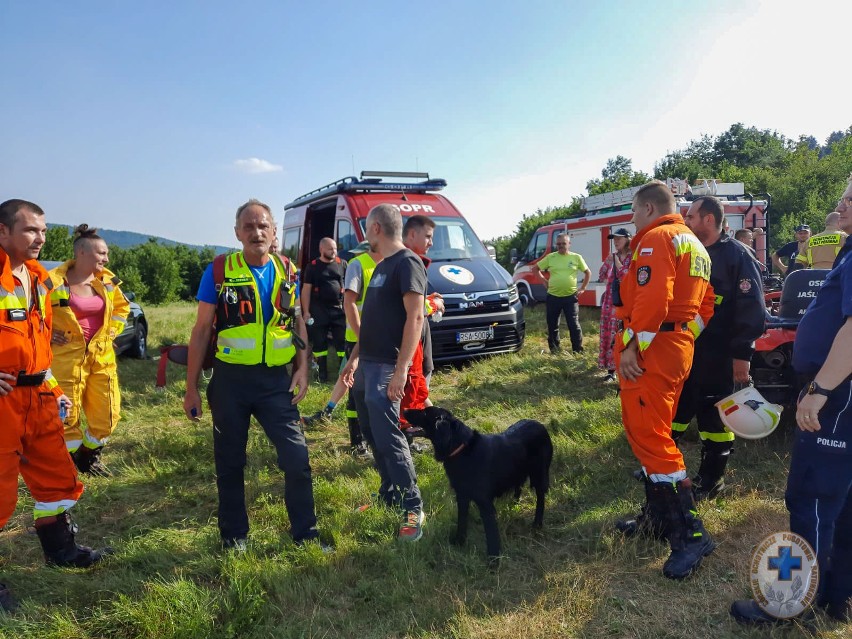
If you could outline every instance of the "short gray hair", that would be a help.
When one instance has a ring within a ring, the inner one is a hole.
[[[254,198],[253,197],[237,209],[235,220],[235,224],[239,225],[240,216],[245,210],[251,206],[258,206],[264,209],[270,217],[270,220],[274,222],[274,218],[270,206],[263,202]]]
[[[381,204],[372,208],[368,214],[368,218],[379,224],[384,235],[392,239],[402,240],[402,221],[401,214],[397,206],[390,204]]]

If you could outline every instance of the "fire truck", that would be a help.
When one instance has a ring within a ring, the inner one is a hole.
[[[603,262],[614,250],[609,235],[619,227],[635,234],[631,208],[633,198],[641,186],[600,194],[581,199],[581,211],[579,216],[556,220],[537,229],[524,253],[512,256],[514,267],[513,280],[525,305],[544,301],[546,297],[546,282],[542,276],[532,271],[532,266],[548,253],[556,250],[556,236],[567,232],[571,239],[570,251],[582,255],[592,273],[592,281],[586,291],[580,295],[579,304],[587,306],[600,306],[606,284],[595,280]],[[685,213],[695,198],[704,195],[713,195],[722,201],[728,226],[731,233],[741,228],[763,228],[764,233],[756,236],[754,248],[759,259],[771,270],[771,263],[767,241],[769,226],[768,212],[772,201],[768,194],[747,194],[742,183],[726,183],[715,180],[701,180],[692,186],[684,180],[670,178],[665,181],[676,197],[679,212]]]

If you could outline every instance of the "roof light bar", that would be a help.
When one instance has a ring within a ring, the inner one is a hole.
[[[299,197],[285,205],[285,210],[316,201],[335,194],[361,192],[397,192],[420,193],[442,190],[448,183],[443,179],[428,179],[428,174],[418,173],[365,172],[361,174],[361,180],[353,176],[346,177],[309,192]],[[388,177],[427,177],[423,182],[397,183],[385,183],[375,177],[366,177],[373,174]]]

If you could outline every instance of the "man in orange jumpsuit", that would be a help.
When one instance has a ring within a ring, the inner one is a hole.
[[[672,194],[664,182],[652,181],[638,190],[633,201],[633,223],[638,231],[631,243],[633,256],[629,271],[620,286],[620,299],[614,303],[622,327],[616,340],[616,364],[619,368],[623,424],[631,447],[643,468],[647,502],[641,515],[644,525],[668,539],[672,551],[663,568],[664,576],[676,579],[685,578],[699,566],[703,557],[711,553],[716,546],[698,517],[683,458],[671,435],[672,420],[684,382],[691,368],[695,339],[713,313],[714,296],[709,283],[711,263],[707,251],[698,239],[685,225]]]
[[[59,387],[50,370],[52,313],[49,296],[51,284],[47,271],[36,261],[45,239],[46,227],[43,210],[35,204],[21,200],[9,200],[0,204],[0,417],[0,529],[5,525],[15,510],[17,500],[18,474],[22,475],[35,501],[34,525],[49,565],[84,567],[97,563],[107,551],[93,550],[75,543],[75,527],[66,511],[74,505],[84,490],[65,444],[60,411],[70,408],[70,402]],[[10,610],[17,607],[6,586],[0,583],[0,608]]]

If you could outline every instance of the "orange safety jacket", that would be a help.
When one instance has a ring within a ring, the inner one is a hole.
[[[631,242],[633,254],[628,273],[619,287],[623,305],[616,308],[616,316],[624,325],[622,350],[635,336],[641,353],[650,348],[663,323],[686,323],[696,339],[713,314],[715,298],[712,287],[709,283],[711,268],[710,258],[704,246],[684,223],[681,214],[663,215],[637,233]]]
[[[0,247],[0,371],[15,375],[23,371],[26,375],[47,371],[45,382],[57,398],[63,394],[50,370],[52,355],[50,342],[52,326],[52,310],[48,300],[52,284],[47,272],[36,260],[27,260],[25,267],[29,273],[32,287],[30,295],[31,301],[30,308],[26,308],[26,292],[13,275],[7,253]]]

